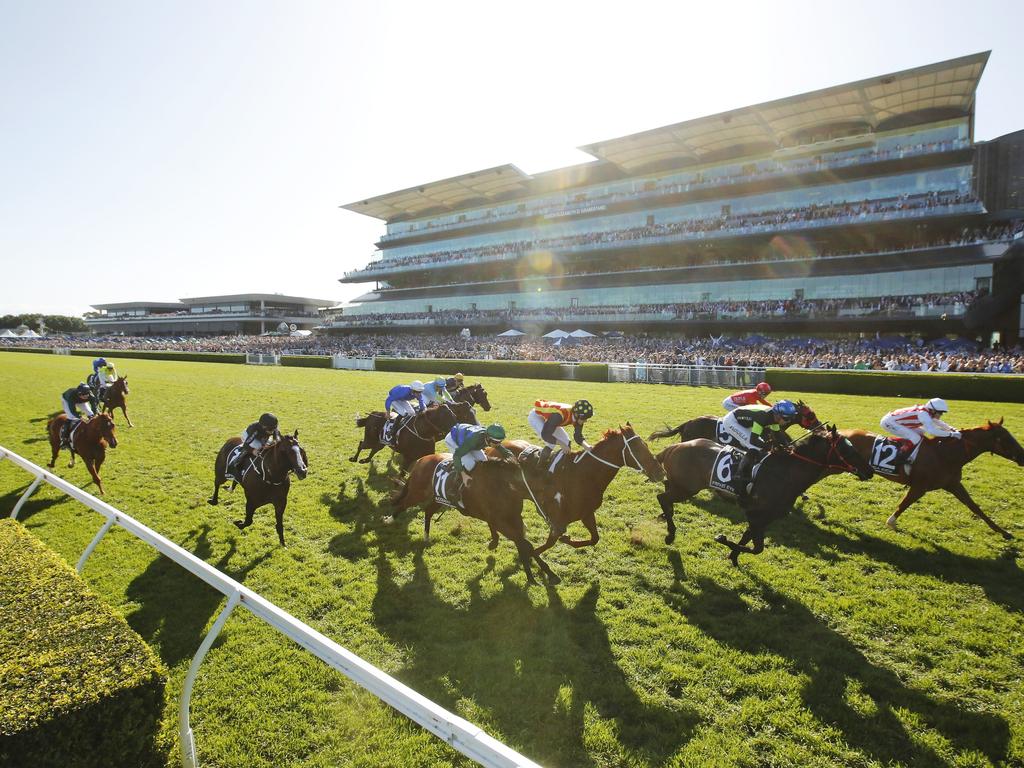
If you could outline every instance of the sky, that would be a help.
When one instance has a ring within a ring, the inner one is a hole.
[[[380,2],[226,0],[195,2],[0,0],[0,312],[83,313],[91,304],[250,292],[278,292],[339,302],[365,290],[336,282],[344,271],[365,265],[385,224],[338,207],[357,200],[511,161],[529,174],[588,160],[575,147],[709,114],[985,50],[993,50],[978,92],[975,139],[984,140],[1024,128],[1024,104],[1019,88],[1024,56],[1019,40],[1024,2],[688,2]]]

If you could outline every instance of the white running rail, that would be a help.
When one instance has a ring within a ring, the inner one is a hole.
[[[121,527],[227,597],[227,601],[193,658],[184,683],[180,706],[179,728],[182,764],[185,768],[195,768],[199,765],[189,718],[189,707],[193,684],[203,659],[234,608],[239,604],[287,637],[480,765],[498,768],[540,768],[536,764],[498,741],[470,722],[446,710],[362,659],[169,540],[108,504],[5,448],[0,445],[0,462],[7,460],[34,476],[34,479],[15,505],[9,517],[15,519],[29,497],[43,481],[106,518],[102,526],[81,556],[76,567],[81,573],[87,559],[105,534],[114,525]]]

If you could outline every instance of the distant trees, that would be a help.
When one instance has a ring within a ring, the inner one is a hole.
[[[21,325],[25,325],[37,331],[39,330],[39,320],[43,321],[47,331],[62,333],[87,331],[88,327],[80,317],[75,317],[59,315],[46,315],[35,313],[0,316],[0,328],[15,328]]]

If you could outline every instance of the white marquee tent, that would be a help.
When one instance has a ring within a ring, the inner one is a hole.
[[[561,339],[569,337],[571,335],[569,333],[559,329],[555,329],[546,334],[543,335],[542,338],[551,339]]]
[[[514,329],[510,329],[502,333],[498,334],[499,337],[518,337],[526,335],[524,332]]]

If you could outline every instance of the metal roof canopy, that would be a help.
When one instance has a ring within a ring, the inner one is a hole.
[[[957,116],[969,116],[973,111],[976,87],[991,53],[988,51],[700,118],[640,133],[583,146],[582,150],[631,172],[661,165],[686,165],[758,152],[770,152],[801,141],[811,130],[833,126],[849,126],[867,133],[898,126],[900,119],[908,120],[910,124]]]
[[[159,310],[163,309],[178,310],[186,309],[186,305],[180,302],[155,302],[136,301],[132,302],[126,302],[91,305],[92,309],[101,310],[138,309],[155,309]]]
[[[334,300],[292,296],[272,293],[242,293],[244,294],[222,295],[202,297],[182,298],[181,300],[184,305],[206,304],[232,301],[253,302],[257,301],[274,302],[281,302],[314,306],[328,306],[334,304]]]
[[[624,171],[628,175],[648,169],[664,169],[772,152],[792,144],[806,143],[806,136],[815,129],[841,125],[866,133],[897,127],[905,120],[910,125],[972,114],[977,85],[991,53],[987,51],[802,94],[579,147],[583,151]],[[455,211],[533,194],[538,181],[568,169],[557,169],[530,177],[511,163],[370,198],[340,207],[390,222]],[[583,166],[589,174],[599,173],[599,168]]]
[[[412,218],[429,213],[451,211],[468,207],[472,204],[494,202],[524,193],[528,190],[527,183],[530,177],[513,164],[499,166],[417,186],[341,206],[348,210],[389,221]]]

